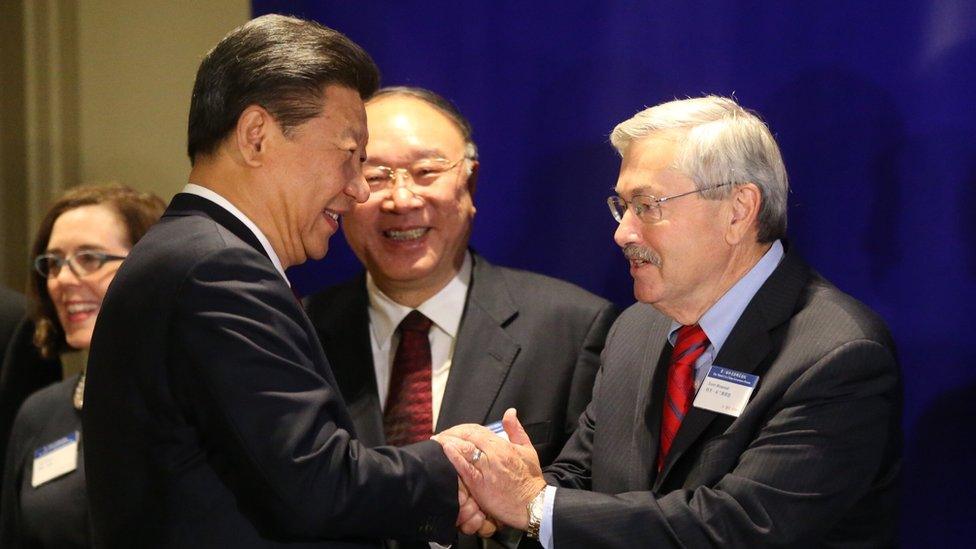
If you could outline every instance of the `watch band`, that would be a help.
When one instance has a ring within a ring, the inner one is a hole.
[[[526,533],[528,537],[538,540],[542,517],[546,490],[544,487],[533,499],[527,506],[528,516],[529,518]]]

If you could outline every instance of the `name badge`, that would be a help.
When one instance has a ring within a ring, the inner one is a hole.
[[[31,485],[35,488],[51,480],[71,472],[77,469],[79,432],[75,431],[67,436],[36,449],[34,455]]]
[[[737,417],[741,414],[758,382],[759,376],[745,373],[719,366],[713,365],[709,369],[697,393],[693,405],[698,408]]]
[[[484,426],[496,435],[502,438],[507,441],[510,441],[508,436],[504,429],[503,425],[501,421],[497,421],[492,423]]]

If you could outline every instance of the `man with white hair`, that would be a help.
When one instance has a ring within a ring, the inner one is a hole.
[[[617,126],[610,138],[623,160],[610,210],[620,224],[614,236],[629,261],[638,302],[620,316],[608,336],[592,399],[573,437],[544,475],[513,410],[506,413],[505,426],[513,445],[472,425],[455,430],[476,444],[475,457],[447,452],[482,509],[501,522],[527,531],[546,547],[626,547],[889,546],[895,544],[897,491],[900,462],[900,374],[888,329],[872,311],[816,274],[785,241],[787,176],[778,148],[765,123],[730,99],[714,96],[668,102],[645,110]]]

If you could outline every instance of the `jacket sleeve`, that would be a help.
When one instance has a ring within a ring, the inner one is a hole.
[[[359,444],[349,432],[351,422],[319,344],[297,300],[270,265],[259,264],[245,251],[231,248],[214,253],[196,265],[181,288],[169,346],[173,353],[169,360],[176,398],[203,440],[215,469],[234,494],[241,508],[261,530],[293,538],[380,537],[453,541],[458,504],[456,474],[437,443],[429,441],[397,449],[386,447],[371,450]]]

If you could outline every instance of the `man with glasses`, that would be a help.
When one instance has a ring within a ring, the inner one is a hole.
[[[447,451],[481,507],[501,522],[527,531],[546,547],[885,547],[895,545],[898,476],[900,465],[900,375],[890,334],[880,317],[815,273],[785,241],[788,183],[780,152],[765,123],[730,99],[712,96],[666,103],[644,110],[616,127],[610,139],[623,160],[610,211],[619,224],[614,236],[628,260],[638,302],[621,314],[608,337],[592,400],[570,442],[544,474],[513,411],[504,420],[512,445],[474,425],[453,430],[477,444],[476,457]]]
[[[532,273],[495,266],[468,248],[475,207],[473,199],[478,170],[477,152],[468,122],[452,104],[429,90],[400,87],[382,89],[366,103],[369,138],[364,175],[370,187],[370,198],[345,215],[344,232],[348,243],[367,269],[362,276],[307,298],[306,308],[317,329],[362,441],[375,445],[411,443],[459,423],[486,424],[500,420],[506,407],[518,407],[543,462],[550,462],[566,442],[589,398],[606,332],[616,313],[610,303],[568,283]]]

